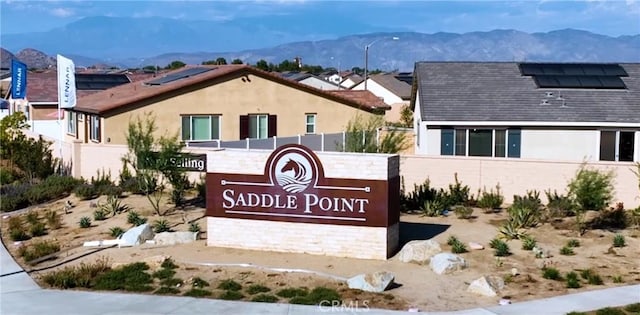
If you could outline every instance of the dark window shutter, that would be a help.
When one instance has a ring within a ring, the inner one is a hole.
[[[247,115],[242,115],[240,117],[239,124],[239,128],[240,141],[249,137],[249,116]]]
[[[441,155],[453,155],[454,153],[454,130],[452,129],[442,129],[441,132]]]
[[[277,136],[277,115],[269,115],[268,118],[268,137],[273,137]]]
[[[507,156],[509,157],[516,158],[520,158],[521,150],[521,131],[518,129],[509,129],[508,132],[508,151]]]

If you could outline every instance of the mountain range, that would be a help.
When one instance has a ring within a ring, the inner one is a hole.
[[[120,67],[140,67],[150,65],[164,66],[177,59],[188,64],[197,64],[222,57],[229,61],[237,58],[252,64],[262,59],[275,64],[300,56],[303,63],[343,69],[355,67],[364,67],[364,48],[368,45],[369,69],[412,71],[415,61],[533,61],[578,62],[640,62],[640,35],[612,37],[574,29],[568,29],[539,33],[528,33],[515,30],[495,30],[486,32],[454,33],[385,32],[351,35],[338,38],[296,41],[295,38],[308,39],[304,34],[308,27],[300,20],[300,27],[293,27],[284,23],[275,28],[268,28],[261,24],[248,24],[256,21],[235,22],[191,21],[155,17],[147,18],[120,18],[99,16],[85,18],[47,32],[0,35],[3,62],[9,52],[32,66],[36,64],[35,60],[23,60],[36,49],[51,57],[58,53],[73,59],[78,66],[101,64]],[[37,63],[38,67],[54,61],[40,56]],[[273,46],[256,47],[260,43]],[[283,29],[288,27],[291,31],[285,33]]]

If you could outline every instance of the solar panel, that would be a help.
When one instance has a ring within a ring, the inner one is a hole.
[[[75,75],[76,79],[76,88],[79,90],[102,90],[114,87],[120,85],[125,84],[130,82],[129,78],[124,74],[109,74],[87,73],[79,73]]]
[[[583,75],[579,76],[555,75],[534,75],[533,78],[536,84],[540,88],[573,88],[596,89],[626,89],[626,86],[620,77],[612,76],[606,76],[602,75],[598,76],[594,75],[590,76]]]
[[[523,76],[543,75],[562,75],[585,76],[628,76],[628,75],[624,68],[618,64],[572,64],[550,63],[522,63],[518,65]]]
[[[195,67],[172,73],[167,75],[147,82],[146,85],[161,85],[169,83],[178,80],[197,75],[206,72],[216,69],[216,68]]]

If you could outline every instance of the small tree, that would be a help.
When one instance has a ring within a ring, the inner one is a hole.
[[[346,130],[345,143],[338,143],[338,149],[347,152],[380,153],[397,153],[405,149],[408,145],[405,134],[394,129],[383,131],[385,124],[384,120],[382,116],[372,116],[368,119],[358,113],[353,119],[348,122]],[[381,139],[377,139],[379,135]]]
[[[160,203],[167,186],[168,181],[170,185],[174,180],[184,178],[184,171],[169,162],[172,157],[180,156],[184,144],[178,141],[177,135],[156,139],[154,135],[156,129],[155,118],[146,113],[144,120],[137,117],[135,121],[130,121],[126,136],[128,148],[128,152],[122,159],[135,170],[138,185],[141,192],[146,196],[157,215],[166,215],[168,210],[162,212]],[[181,185],[178,183],[174,188]]]
[[[243,61],[241,59],[235,58],[237,59],[233,59],[231,63],[232,64],[243,64]]]
[[[176,61],[173,61],[164,68],[166,69],[173,70],[181,68],[187,65],[183,62],[178,60],[174,60]]]
[[[569,190],[569,195],[582,210],[601,210],[608,206],[613,197],[613,187],[612,183],[614,175],[613,171],[603,172],[595,169],[591,169],[587,167],[586,163],[583,163],[568,186]]]
[[[409,105],[402,105],[400,115],[400,124],[402,127],[411,128],[413,125],[413,111]]]

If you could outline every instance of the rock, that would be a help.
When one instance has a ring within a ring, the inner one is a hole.
[[[394,280],[394,276],[391,272],[382,271],[380,272],[376,272],[372,274],[361,274],[353,277],[347,280],[348,287],[352,289],[359,289],[368,292],[374,292],[379,293],[385,291]]]
[[[154,239],[154,233],[151,226],[147,223],[138,226],[130,229],[124,233],[121,237],[122,242],[120,246],[132,246],[139,245],[144,243],[148,240]]]
[[[511,271],[511,275],[514,276],[515,276],[519,275],[519,272],[517,268],[512,268]]]
[[[420,264],[426,264],[430,259],[434,255],[442,252],[440,245],[437,241],[433,240],[415,240],[409,242],[405,245],[404,245],[399,254],[399,260],[402,262],[408,262]]]
[[[545,250],[540,247],[536,246],[532,249],[532,251],[536,258],[542,258],[544,259],[553,257],[553,256],[549,250]]]
[[[482,244],[474,242],[469,242],[469,248],[473,250],[483,250],[484,248],[484,246]]]
[[[438,274],[445,274],[449,273],[466,268],[467,264],[465,260],[461,257],[457,255],[450,253],[441,253],[432,257],[430,261],[430,266],[433,271]]]
[[[164,232],[156,234],[153,239],[156,245],[171,245],[188,243],[192,242],[196,240],[197,233],[193,232],[179,231],[177,232]]]
[[[480,278],[473,281],[469,286],[467,290],[469,292],[485,296],[491,297],[496,296],[498,291],[502,290],[504,287],[504,282],[502,278],[493,276],[484,276]]]
[[[596,211],[591,210],[587,211],[584,214],[583,222],[588,226],[589,224],[593,223],[594,220],[600,216],[601,212],[600,211]]]

